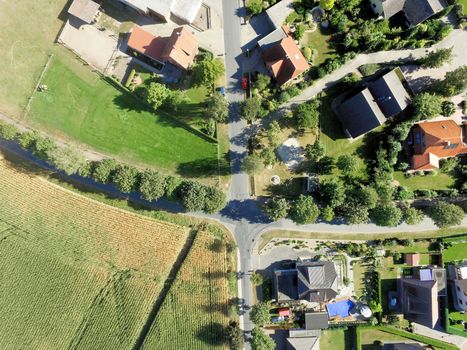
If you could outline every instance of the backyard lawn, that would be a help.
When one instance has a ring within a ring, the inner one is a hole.
[[[459,260],[467,259],[467,243],[465,242],[463,243],[455,243],[450,247],[443,251],[443,258],[445,263],[448,262]]]
[[[454,179],[446,173],[438,172],[434,175],[429,175],[429,174],[422,176],[416,175],[412,177],[406,177],[403,172],[399,171],[394,171],[394,179],[399,182],[401,186],[404,186],[411,190],[418,190],[422,189],[431,190],[435,190],[448,189],[454,185]]]
[[[313,61],[313,65],[318,65],[324,62],[328,58],[335,56],[334,51],[330,46],[330,41],[331,35],[320,27],[313,32],[305,32],[301,40],[300,41],[300,45],[303,47],[307,46],[317,51],[317,54]]]
[[[137,165],[154,167],[164,172],[176,172],[185,176],[197,175],[203,173],[207,176],[217,174],[217,153],[216,144],[207,141],[191,132],[163,113],[154,114],[144,105],[130,94],[119,90],[102,79],[74,60],[70,59],[55,57],[43,80],[49,87],[48,92],[36,93],[31,110],[27,117],[29,123],[51,134],[87,145],[96,150]]]
[[[349,330],[337,329],[333,330],[323,330],[319,339],[320,343],[320,349],[344,350],[350,350],[352,347],[351,340],[348,334]]]
[[[19,117],[33,90],[41,71],[47,60],[47,55],[54,50],[53,42],[63,24],[64,13],[63,8],[71,1],[63,0],[23,0],[19,1],[0,1],[0,29],[2,40],[0,40],[0,59],[2,66],[0,77],[0,111],[14,117]]]
[[[383,343],[388,342],[388,343],[395,342],[403,342],[407,341],[407,339],[399,336],[377,330],[377,329],[370,328],[364,329],[366,328],[360,328],[357,330],[360,334],[362,349],[367,350],[379,350],[381,349],[380,345],[375,343],[375,342],[379,341]]]

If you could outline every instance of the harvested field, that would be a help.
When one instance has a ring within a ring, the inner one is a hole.
[[[228,257],[225,243],[209,234],[200,232],[196,238],[190,251],[161,307],[145,341],[142,350],[159,349],[173,350],[186,349],[196,350],[207,349],[229,349],[225,340],[225,333],[228,322],[228,303],[229,299],[226,276],[228,271],[227,262]]]
[[[172,267],[188,237],[188,229],[137,215],[102,204],[63,189],[48,182],[44,179],[15,167],[5,160],[0,159],[0,278],[2,282],[0,286],[0,333],[9,337],[0,336],[0,349],[131,349],[139,335]]]

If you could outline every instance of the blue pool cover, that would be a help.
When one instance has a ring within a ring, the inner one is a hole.
[[[327,304],[327,308],[329,317],[332,317],[339,316],[343,318],[347,317],[350,315],[350,311],[354,305],[352,301],[347,299],[339,302]]]

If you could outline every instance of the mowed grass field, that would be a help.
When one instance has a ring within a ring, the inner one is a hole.
[[[163,349],[170,350],[189,349],[193,350],[214,349],[228,349],[225,333],[228,322],[228,301],[229,297],[226,277],[227,273],[227,258],[226,245],[220,240],[207,233],[200,232],[196,238],[190,252],[184,262],[146,338],[142,350]]]
[[[131,349],[139,335],[174,263],[189,235],[188,228],[157,221],[108,206],[68,191],[36,175],[0,158],[0,273],[0,335],[0,349]]]
[[[47,55],[54,50],[53,42],[64,22],[59,17],[65,18],[61,15],[65,6],[72,2],[67,0],[23,0],[19,1],[0,1],[0,60],[1,64],[0,73],[0,111],[15,117],[20,116],[29,96],[34,88],[41,71],[47,60]]]
[[[217,174],[217,144],[209,142],[183,127],[172,119],[162,114],[154,114],[129,93],[119,90],[83,67],[68,64],[65,60],[55,56],[42,82],[49,87],[48,92],[36,93],[26,121],[40,129],[64,139],[70,139],[89,146],[108,155],[113,155],[124,161],[143,166],[149,166],[167,172],[190,176],[188,168],[204,165],[205,177]]]

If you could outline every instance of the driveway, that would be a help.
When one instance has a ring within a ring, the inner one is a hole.
[[[94,25],[83,24],[73,17],[71,15],[63,29],[58,40],[62,44],[73,51],[91,66],[102,73],[109,73],[110,63],[113,55],[117,53],[118,37],[113,33],[109,31],[101,31]]]

